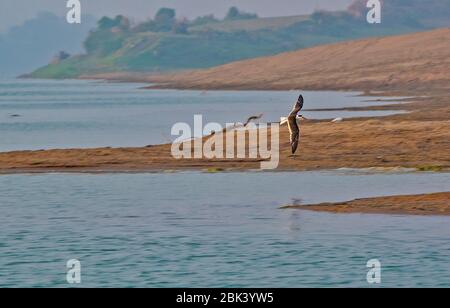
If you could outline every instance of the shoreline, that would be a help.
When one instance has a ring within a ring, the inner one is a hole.
[[[186,173],[203,173],[208,174],[231,173],[235,174],[244,173],[259,173],[263,174],[272,173],[307,173],[311,172],[340,173],[352,175],[367,175],[390,174],[404,174],[449,173],[450,168],[430,168],[423,169],[419,167],[415,168],[398,167],[377,167],[355,168],[349,168],[307,169],[296,170],[290,169],[275,169],[271,170],[231,168],[225,169],[212,167],[203,169],[199,168],[188,168],[171,169],[143,168],[139,167],[133,168],[100,168],[82,167],[38,168],[13,168],[9,170],[0,170],[0,176],[13,175],[67,174],[144,174],[161,174]]]
[[[417,97],[401,103],[367,107],[352,107],[351,110],[372,110],[401,109],[409,112],[380,117],[349,118],[339,123],[332,123],[327,120],[312,120],[303,122],[301,127],[302,133],[301,145],[297,157],[289,158],[289,134],[286,126],[280,127],[280,158],[279,171],[299,171],[326,170],[344,168],[409,168],[425,171],[450,171],[450,116],[449,95],[440,91],[432,91],[425,97]],[[78,172],[128,172],[155,172],[163,170],[204,170],[213,169],[231,171],[242,171],[258,169],[261,160],[241,159],[191,159],[177,160],[172,157],[170,143],[143,147],[113,148],[109,147],[101,148],[62,149],[28,151],[0,152],[0,174],[15,173]],[[396,94],[401,91],[409,97],[418,94],[397,89]]]
[[[289,134],[286,126],[280,127],[280,162],[278,170],[291,170],[296,171],[347,168],[394,168],[399,167],[426,170],[450,170],[450,122],[441,111],[428,109],[428,115],[419,111],[377,118],[357,118],[345,120],[340,123],[332,123],[328,121],[307,121],[302,124],[302,137],[298,157],[290,158],[289,147]],[[227,170],[241,170],[258,169],[261,159],[189,159],[177,160],[171,157],[171,144],[162,144],[153,146],[130,148],[57,149],[51,150],[0,152],[0,173],[19,172],[23,170],[36,172],[81,170],[85,171],[106,170],[110,171],[123,170],[199,170],[213,168]]]
[[[450,192],[413,195],[405,195],[378,197],[357,199],[345,202],[325,203],[306,205],[293,205],[281,207],[280,209],[287,210],[303,210],[321,212],[326,212],[336,214],[374,214],[397,215],[433,216],[450,216]]]

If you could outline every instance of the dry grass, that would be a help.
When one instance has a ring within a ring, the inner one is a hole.
[[[153,81],[164,83],[164,87],[179,88],[222,89],[334,89],[342,90],[347,89],[388,90],[398,89],[411,90],[449,89],[450,81],[450,29],[445,28],[437,30],[399,36],[376,38],[333,44],[284,53],[274,56],[236,62],[205,70],[200,70],[148,78]]]

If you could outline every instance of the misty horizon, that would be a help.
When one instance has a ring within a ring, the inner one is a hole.
[[[213,14],[220,18],[224,17],[227,11],[230,7],[235,6],[244,11],[255,13],[262,17],[289,16],[299,15],[312,13],[316,10],[333,10],[344,9],[354,0],[321,0],[309,1],[287,0],[279,0],[276,4],[269,0],[219,0],[215,1],[203,0],[157,0],[149,2],[145,0],[132,0],[128,1],[120,0],[97,0],[88,2],[81,0],[83,13],[85,15],[92,15],[97,18],[104,16],[114,16],[120,14],[126,15],[137,22],[145,20],[154,16],[158,9],[162,7],[169,7],[175,9],[179,17],[193,18],[204,15]],[[61,17],[67,14],[66,1],[56,0],[40,0],[32,3],[24,0],[2,0],[0,7],[0,33],[7,32],[10,28],[21,25],[28,20],[33,19],[43,12],[49,12]]]

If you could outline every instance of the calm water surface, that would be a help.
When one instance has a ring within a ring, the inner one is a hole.
[[[367,287],[365,262],[375,257],[382,262],[382,286],[408,287],[413,286],[450,286],[450,217],[418,217],[375,215],[339,215],[293,210],[278,210],[279,206],[295,202],[314,203],[383,195],[449,191],[450,175],[429,173],[381,174],[335,172],[277,173],[232,173],[204,174],[200,173],[77,175],[58,174],[40,175],[0,175],[0,286],[34,286],[65,287],[65,262],[75,257],[82,262],[82,286],[124,287],[135,286],[158,287],[277,287],[344,286]]]

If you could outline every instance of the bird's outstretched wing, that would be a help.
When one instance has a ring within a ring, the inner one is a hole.
[[[304,103],[304,99],[302,95],[300,95],[297,102],[295,104],[290,114],[289,114],[290,116],[295,115],[295,116],[302,110]]]
[[[302,95],[300,95],[297,101],[288,117],[288,121],[287,119],[290,135],[290,141],[292,152],[292,154],[295,154],[296,150],[297,150],[300,138],[300,130],[297,121],[297,117],[298,113],[302,110],[304,104],[304,100]]]
[[[290,141],[292,152],[294,155],[298,147],[300,136],[300,130],[297,121],[296,115],[292,115],[288,117],[288,126],[290,134]]]
[[[253,116],[249,117],[244,125],[244,127],[247,127],[250,122],[261,119],[263,116],[263,114],[259,114],[261,115]]]
[[[222,133],[225,133],[231,130],[237,129],[239,128],[246,127],[253,121],[258,120],[262,118],[264,114],[259,114],[261,115],[254,116],[250,116],[247,120],[245,124],[239,123],[235,123],[234,125],[230,126],[227,127],[222,130]]]

